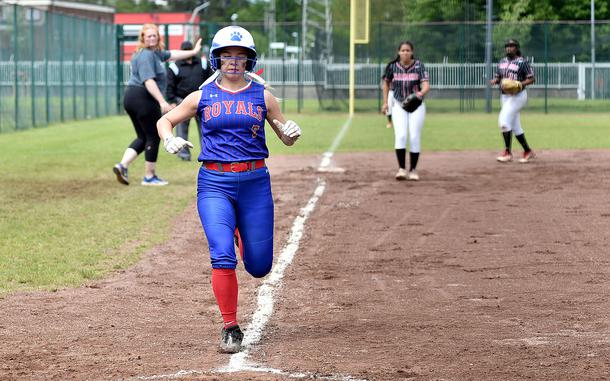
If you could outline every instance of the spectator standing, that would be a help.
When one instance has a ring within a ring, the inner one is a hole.
[[[168,82],[166,97],[169,103],[174,107],[181,103],[189,94],[199,89],[199,88],[211,74],[211,70],[205,57],[194,56],[170,64],[167,72]],[[176,135],[188,141],[190,118],[176,126]],[[191,154],[188,146],[186,146],[176,155],[182,160],[187,161],[191,161]],[[195,115],[196,126],[199,134],[199,140],[201,143],[201,120],[199,115]],[[194,45],[189,41],[184,41],[181,46],[181,50],[192,50]]]

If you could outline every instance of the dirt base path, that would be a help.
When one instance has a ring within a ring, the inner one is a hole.
[[[282,290],[275,295],[274,311],[259,343],[251,347],[247,361],[282,373],[255,372],[217,373],[217,369],[228,366],[231,357],[216,351],[221,320],[211,291],[207,245],[193,205],[175,220],[172,241],[154,248],[134,267],[86,287],[49,293],[17,294],[0,300],[0,380],[110,380],[141,379],[223,380],[277,380],[304,377],[340,380],[603,380],[610,375],[610,200],[609,151],[544,152],[534,164],[495,164],[493,152],[423,153],[419,182],[396,182],[394,153],[335,155],[334,164],[347,170],[343,173],[316,173],[319,157],[277,157],[270,161],[276,206],[276,252],[284,246],[294,219],[309,200],[319,177],[325,181],[325,191],[306,224],[300,248],[284,275]],[[250,278],[240,266],[240,321],[246,326],[256,307],[257,287],[262,281]]]

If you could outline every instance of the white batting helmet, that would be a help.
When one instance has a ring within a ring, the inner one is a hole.
[[[215,70],[220,70],[220,50],[227,47],[244,47],[248,52],[248,58],[246,66],[246,71],[252,71],[256,63],[257,55],[253,38],[251,34],[244,28],[237,26],[227,26],[227,27],[220,29],[213,38],[211,47],[209,53],[211,67]]]

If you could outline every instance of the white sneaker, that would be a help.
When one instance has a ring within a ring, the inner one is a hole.
[[[395,176],[396,180],[406,180],[407,178],[407,172],[404,168],[400,168],[396,174]]]
[[[163,186],[168,185],[167,181],[161,179],[155,175],[151,178],[148,178],[144,177],[142,183],[141,181],[141,185],[146,186]]]
[[[499,162],[506,163],[512,161],[513,157],[511,152],[507,150],[505,150],[502,155],[499,156],[495,159]]]
[[[531,151],[525,152],[524,151],[523,157],[519,159],[519,163],[527,163],[531,161],[532,159],[536,158],[536,156],[533,151],[529,150]]]
[[[420,179],[418,173],[417,174],[416,170],[410,170],[408,174],[408,180],[414,181],[418,181]]]

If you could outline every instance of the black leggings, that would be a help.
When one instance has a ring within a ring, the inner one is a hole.
[[[149,162],[157,162],[160,139],[156,126],[158,119],[162,116],[159,104],[149,93],[145,87],[129,86],[126,89],[124,99],[124,107],[132,121],[137,137],[128,147],[134,149],[139,154],[145,151],[145,160]]]

